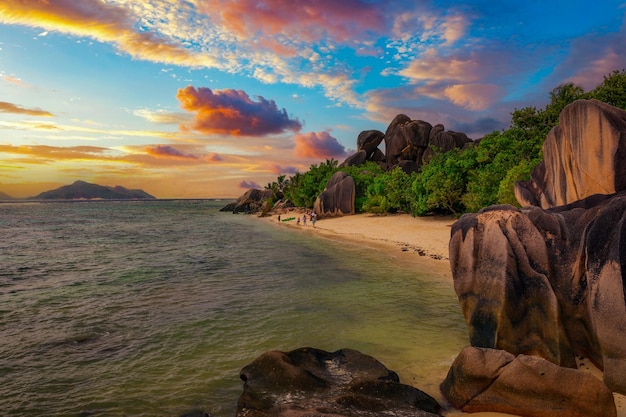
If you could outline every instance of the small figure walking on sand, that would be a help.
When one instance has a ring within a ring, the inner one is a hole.
[[[300,218],[298,215],[297,220],[297,225],[300,225]]]
[[[311,215],[311,222],[313,227],[315,227],[316,220],[316,216],[315,212],[312,212]]]
[[[303,225],[306,226],[307,219],[306,214],[306,212],[302,217]]]

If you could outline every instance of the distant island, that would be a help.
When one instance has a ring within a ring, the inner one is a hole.
[[[121,200],[140,199],[144,200],[157,198],[139,189],[128,189],[119,185],[114,187],[98,185],[79,180],[69,185],[63,186],[56,189],[43,192],[36,196],[27,198],[30,200],[75,200],[79,199],[84,200],[88,199]]]
[[[0,200],[13,200],[14,198],[5,193],[4,193],[0,191]]]

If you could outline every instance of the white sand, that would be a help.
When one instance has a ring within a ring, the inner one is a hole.
[[[398,261],[419,263],[420,269],[428,268],[432,274],[446,280],[452,280],[448,249],[451,227],[456,220],[453,216],[439,217],[413,217],[407,214],[379,215],[363,214],[348,216],[318,220],[314,228],[307,217],[306,227],[302,222],[298,225],[295,220],[278,222],[276,215],[262,219],[288,227],[295,231],[317,234],[335,240],[350,242],[361,245],[377,246]],[[501,417],[510,416],[509,414],[485,412],[472,414],[453,411],[444,414],[448,417],[472,416],[479,417]],[[626,417],[626,395],[614,394],[617,410],[617,417]],[[602,373],[586,360],[580,370],[590,372],[602,380]],[[280,215],[283,219],[303,216],[303,211],[296,211]]]

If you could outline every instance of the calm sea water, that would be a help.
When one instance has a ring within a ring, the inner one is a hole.
[[[273,226],[249,216],[218,212],[226,202],[206,201],[154,201],[142,202],[0,203],[0,414],[22,416],[175,416],[198,409],[219,417],[233,416],[242,387],[238,370],[264,352],[273,349],[287,351],[307,345],[331,351],[349,347],[373,356],[398,373],[402,380],[435,396],[454,356],[467,344],[467,333],[451,283],[435,280],[423,272],[394,264],[386,255]]]

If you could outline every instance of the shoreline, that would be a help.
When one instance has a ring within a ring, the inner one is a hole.
[[[363,213],[347,216],[329,217],[318,220],[314,227],[310,222],[297,224],[295,219],[279,222],[276,214],[259,218],[278,227],[287,227],[295,232],[310,233],[323,238],[364,246],[374,247],[398,262],[410,264],[429,270],[436,275],[445,276],[445,280],[452,283],[452,277],[449,262],[449,255],[448,246],[450,238],[451,225],[457,220],[454,216],[413,217],[409,214],[374,215],[369,213]],[[281,214],[282,219],[289,219],[304,215],[303,209]]]
[[[432,274],[435,279],[443,280],[453,285],[448,246],[450,238],[452,224],[458,219],[453,216],[414,217],[409,214],[397,214],[377,215],[366,213],[336,217],[329,217],[318,220],[314,227],[309,221],[305,224],[297,224],[295,219],[287,221],[278,221],[277,212],[259,219],[273,224],[277,227],[287,227],[295,232],[313,234],[319,237],[351,244],[376,248],[396,261]],[[626,396],[614,392],[614,398],[618,417],[626,417]],[[587,359],[583,358],[578,369],[584,372],[589,372],[602,381],[602,372],[590,363]],[[492,412],[470,413],[477,417],[516,417],[508,414]],[[302,217],[304,210],[298,209],[281,214],[281,218]],[[450,411],[444,414],[448,417],[457,417],[469,415],[458,410]],[[443,399],[437,396],[438,401]]]

